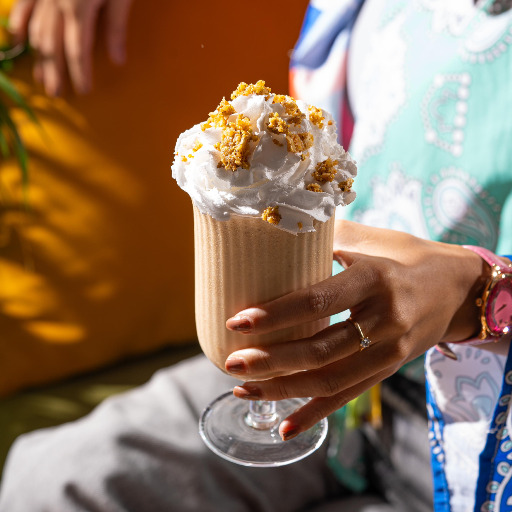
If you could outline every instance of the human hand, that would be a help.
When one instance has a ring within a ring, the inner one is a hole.
[[[68,75],[76,93],[84,94],[90,91],[92,80],[92,51],[97,33],[97,20],[101,10],[105,17],[103,27],[108,53],[114,64],[122,64],[125,60],[125,46],[127,25],[131,0],[17,0],[11,11],[9,23],[15,44],[24,41],[28,38],[31,46],[36,52],[34,68],[34,77],[36,81],[42,83],[48,96],[61,95],[65,81]]]
[[[278,400],[290,397],[314,397],[308,403],[281,423],[280,434],[285,439],[290,439],[341,407],[439,342],[460,341],[479,331],[478,313],[474,300],[481,294],[487,275],[486,265],[479,256],[461,247],[423,240],[404,233],[367,227],[346,221],[337,221],[333,256],[346,268],[343,272],[307,289],[297,291],[265,304],[242,311],[226,322],[227,328],[248,334],[267,332],[333,315],[341,311],[350,310],[352,318],[359,323],[364,334],[373,341],[367,349],[360,351],[360,335],[352,323],[344,322],[330,326],[310,338],[236,351],[226,360],[226,371],[249,382],[234,389],[236,397],[249,399]]]

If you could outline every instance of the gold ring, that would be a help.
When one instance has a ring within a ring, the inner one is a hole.
[[[371,342],[369,338],[365,336],[358,322],[357,322],[350,317],[346,320],[349,322],[356,328],[360,336],[360,351],[361,351],[370,346]]]

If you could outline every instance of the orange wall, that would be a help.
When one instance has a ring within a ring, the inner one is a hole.
[[[19,116],[30,153],[30,213],[23,210],[18,168],[11,162],[4,162],[0,169],[0,180],[7,196],[1,204],[0,273],[0,395],[83,371],[169,343],[179,343],[194,339],[192,213],[189,198],[172,180],[170,168],[175,141],[181,132],[206,118],[223,96],[228,96],[240,81],[253,82],[263,78],[275,92],[287,92],[288,54],[298,34],[307,1],[264,2],[135,0],[130,23],[127,66],[118,69],[110,64],[100,43],[96,51],[94,92],[81,98],[68,93],[56,100],[48,99],[31,81],[31,58],[15,64],[16,83],[35,109],[43,130],[36,129]]]

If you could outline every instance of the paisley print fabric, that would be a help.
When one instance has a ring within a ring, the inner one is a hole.
[[[343,209],[342,215],[365,224],[402,230],[423,238],[446,242],[484,246],[502,255],[512,253],[512,101],[512,10],[491,16],[490,1],[454,0],[367,0],[362,1],[312,1],[294,57],[290,74],[294,94],[332,112],[337,118],[342,140],[358,162],[359,170],[354,187],[359,197],[350,207]],[[454,344],[459,360],[454,363],[432,349],[425,358],[431,448],[436,511],[512,511],[512,448],[511,429],[512,357],[492,355],[476,347]],[[357,88],[347,90],[347,57],[364,38],[364,61],[357,62]],[[359,26],[366,30],[358,34]]]

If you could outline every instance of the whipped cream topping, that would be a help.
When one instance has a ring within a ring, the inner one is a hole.
[[[294,233],[314,231],[313,219],[324,222],[334,215],[335,208],[340,205],[347,205],[355,199],[352,183],[357,172],[355,162],[337,141],[336,128],[330,114],[287,96],[272,94],[261,80],[254,87],[242,83],[229,101],[223,100],[207,122],[199,124],[181,134],[177,141],[172,173],[179,186],[189,194],[193,202],[200,211],[218,220],[228,220],[231,215],[260,216],[280,229]]]

